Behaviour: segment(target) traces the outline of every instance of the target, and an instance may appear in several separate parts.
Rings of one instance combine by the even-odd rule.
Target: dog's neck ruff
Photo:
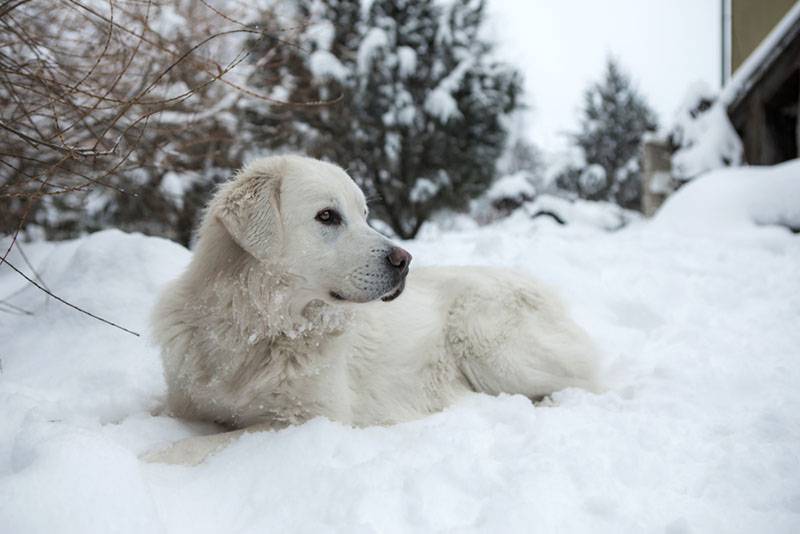
[[[282,338],[288,340],[307,340],[337,335],[343,332],[352,317],[352,313],[343,306],[330,305],[319,299],[298,300],[296,286],[298,278],[288,273],[279,265],[253,261],[247,264],[237,273],[234,291],[230,293],[229,302],[221,301],[217,304],[229,309],[231,318],[238,333],[251,346],[265,340],[273,341]],[[218,280],[219,284],[228,284],[229,280]]]
[[[186,295],[187,301],[197,308],[198,316],[226,318],[231,324],[216,333],[210,341],[225,351],[247,350],[251,346],[265,342],[270,345],[280,341],[293,342],[316,339],[341,333],[348,323],[351,314],[344,306],[328,305],[308,294],[302,299],[297,288],[303,284],[300,278],[289,273],[288,267],[277,260],[267,261],[257,259],[234,241],[222,224],[210,216],[204,223],[203,236],[197,244],[198,251],[185,279],[185,287],[199,288],[199,294]]]

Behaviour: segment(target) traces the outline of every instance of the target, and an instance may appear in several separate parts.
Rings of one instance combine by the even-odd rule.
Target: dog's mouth
[[[393,300],[400,296],[404,289],[405,285],[405,278],[403,278],[398,285],[387,293],[380,297],[380,300],[384,302],[388,302]],[[336,291],[329,291],[329,295],[334,301],[349,302],[363,302],[359,300],[348,299]]]
[[[391,301],[395,299],[403,292],[405,284],[405,276],[399,284],[393,291],[386,295],[380,298],[383,302],[387,302]]]

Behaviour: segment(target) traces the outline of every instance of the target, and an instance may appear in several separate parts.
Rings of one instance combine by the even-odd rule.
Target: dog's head
[[[220,221],[235,242],[247,253],[267,266],[281,269],[297,281],[292,289],[310,300],[365,302],[378,299],[393,300],[402,292],[412,256],[372,229],[367,223],[367,206],[363,193],[340,167],[317,160],[295,156],[280,156],[257,160],[241,170],[233,180],[221,188],[210,207],[210,215]]]

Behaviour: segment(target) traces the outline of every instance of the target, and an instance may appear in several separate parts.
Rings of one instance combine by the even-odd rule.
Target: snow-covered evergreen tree
[[[444,5],[434,0],[375,0],[364,10],[359,0],[302,0],[297,14],[306,27],[296,48],[282,47],[280,84],[271,89],[273,95],[281,95],[298,106],[253,106],[252,117],[264,140],[274,147],[287,146],[342,164],[374,200],[373,212],[403,238],[413,237],[431,213],[441,207],[460,208],[487,188],[495,176],[495,163],[505,147],[507,131],[503,118],[518,106],[522,80],[516,70],[493,59],[491,45],[478,34],[486,12],[484,0],[472,0]],[[259,83],[270,85],[266,78]]]
[[[639,208],[641,192],[640,147],[644,133],[657,130],[656,116],[644,99],[634,88],[629,77],[614,59],[609,59],[603,80],[593,84],[585,91],[580,130],[573,137],[574,144],[581,150],[585,164],[583,168],[570,168],[557,180],[561,186],[574,191],[581,197],[594,200],[609,200],[626,207]]]

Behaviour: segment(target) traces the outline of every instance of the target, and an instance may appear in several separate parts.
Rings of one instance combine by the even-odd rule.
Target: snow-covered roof
[[[729,107],[737,103],[759,78],[762,74],[780,54],[787,45],[800,31],[800,2],[797,2],[742,64],[737,70],[723,89],[720,96],[720,102]]]

